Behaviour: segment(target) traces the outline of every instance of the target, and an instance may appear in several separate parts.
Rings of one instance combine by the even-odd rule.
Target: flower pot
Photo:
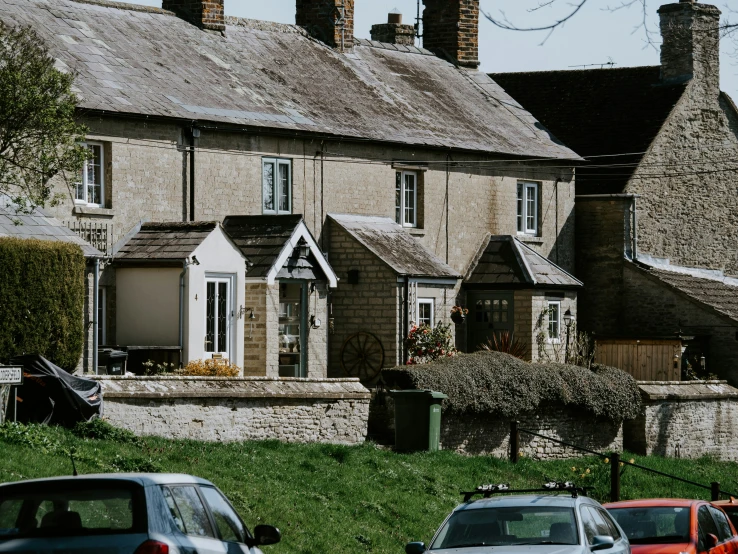
[[[450,317],[452,321],[456,324],[462,324],[465,320],[465,315],[459,312],[453,312]]]

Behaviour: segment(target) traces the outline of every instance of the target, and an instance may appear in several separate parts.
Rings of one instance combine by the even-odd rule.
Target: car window
[[[243,524],[238,516],[218,490],[214,488],[202,486],[200,489],[211,511],[222,540],[232,542],[245,542],[246,533]]]
[[[528,544],[556,544],[577,545],[579,541],[573,509],[568,507],[534,506],[503,507],[466,509],[454,512],[442,526],[429,549],[461,548],[476,545],[500,546]]]
[[[174,522],[176,526],[182,533],[187,533],[184,525],[182,516],[172,494],[171,490],[166,487],[162,487],[162,492],[165,499],[171,515]]]
[[[595,508],[596,511],[602,518],[606,523],[608,527],[609,531],[608,535],[612,537],[616,541],[621,539],[621,535],[615,523],[607,512],[602,508]]]
[[[730,539],[733,535],[727,518],[722,511],[712,506],[707,506],[716,524],[718,531],[718,537],[721,543]]]
[[[594,518],[592,512],[585,506],[580,506],[580,517],[585,534],[588,544],[593,544],[594,537],[601,534],[598,530],[597,523]]]
[[[614,508],[608,510],[623,530],[631,544],[679,544],[689,542],[690,538],[690,507],[682,507],[652,506],[650,507]]]
[[[706,551],[710,548],[707,534],[713,534],[719,538],[719,532],[715,523],[709,511],[707,506],[704,505],[699,508],[697,517],[698,521],[698,550],[701,552]]]
[[[735,505],[725,505],[721,506],[736,530],[738,530],[738,511],[735,510]]]
[[[0,503],[0,541],[20,537],[51,537],[81,534],[87,535],[114,534],[141,532],[145,522],[141,523],[141,517],[135,518],[136,514],[142,514],[143,510],[130,487],[101,486],[99,483],[85,482],[83,486],[78,484],[71,488],[56,486],[44,491],[34,488],[27,491],[9,491]]]
[[[176,486],[170,488],[173,497],[181,518],[185,530],[185,534],[194,536],[215,537],[208,515],[195,486]]]

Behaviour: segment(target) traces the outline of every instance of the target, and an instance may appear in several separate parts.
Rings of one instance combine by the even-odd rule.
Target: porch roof
[[[34,239],[55,241],[71,243],[79,245],[85,257],[90,258],[101,258],[104,254],[62,223],[39,208],[35,208],[31,213],[27,214],[16,213],[11,201],[6,195],[0,194],[0,237],[13,237],[27,239]]]
[[[140,230],[119,249],[115,257],[116,263],[157,262],[163,263],[172,262],[181,262],[190,256],[217,226],[218,222],[151,222],[142,224]]]
[[[423,277],[442,279],[460,279],[461,275],[438,258],[392,219],[383,217],[339,214],[328,214],[330,218],[398,274],[402,276]]]
[[[259,216],[227,216],[223,223],[224,230],[231,240],[247,259],[246,278],[263,279],[271,283],[278,277],[280,272],[288,263],[298,242],[302,239],[310,246],[311,253],[310,262],[315,275],[322,273],[332,287],[337,286],[337,278],[306,226],[301,215],[263,215]],[[300,274],[292,270],[295,275]]]
[[[582,282],[513,236],[502,235],[500,236],[489,236],[484,241],[477,255],[471,264],[465,276],[465,285],[479,285],[515,288],[543,287],[548,288],[578,288],[583,286]]]

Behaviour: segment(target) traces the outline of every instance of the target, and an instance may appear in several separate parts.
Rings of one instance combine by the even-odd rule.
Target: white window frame
[[[547,303],[547,321],[546,332],[547,342],[551,344],[559,344],[561,341],[561,301],[549,301]],[[558,331],[558,337],[551,337],[551,324],[555,322],[552,318],[552,312],[551,307],[556,306],[556,317],[555,324]]]
[[[263,214],[292,214],[292,160],[283,158],[268,157],[262,159],[262,174],[261,201]],[[270,210],[265,207],[264,191],[265,187],[264,176],[264,169],[266,164],[274,164],[274,170],[272,187],[273,201],[274,209]],[[280,167],[286,166],[288,173],[287,210],[279,210],[279,183]]]
[[[203,347],[205,356],[221,355],[226,358],[228,358],[231,363],[235,363],[232,357],[235,344],[235,340],[234,331],[237,326],[233,323],[235,304],[235,284],[236,280],[234,275],[214,273],[206,273],[204,281],[203,299],[205,300],[204,307]],[[218,330],[217,325],[217,319],[218,317],[217,310],[214,316],[215,320],[214,338],[215,344],[212,351],[208,351],[207,338],[207,287],[210,282],[215,283],[217,292],[219,283],[227,283],[226,326],[226,340],[227,342],[225,351],[216,351]]]
[[[398,224],[404,227],[415,228],[418,226],[418,201],[419,173],[416,171],[396,171],[395,192],[396,198],[395,219]],[[414,186],[412,196],[412,208],[411,217],[407,218],[408,207],[406,204],[407,197],[406,186],[406,176],[412,176],[414,180]],[[399,206],[397,203],[398,191],[400,201]],[[399,183],[396,181],[399,175]]]
[[[418,319],[417,324],[420,325],[424,323],[420,321],[420,308],[421,304],[430,305],[430,321],[429,325],[432,329],[435,325],[435,298],[418,298],[416,302],[416,314]]]
[[[82,171],[81,177],[81,181],[75,184],[82,187],[82,198],[77,198],[77,190],[74,191],[74,204],[93,207],[103,207],[105,204],[105,164],[104,143],[97,141],[86,141],[81,143],[82,147],[87,148],[91,146],[99,147],[100,155],[100,199],[99,203],[89,202],[88,193],[88,159],[85,160]]]
[[[519,181],[517,185],[517,233],[523,235],[529,235],[538,236],[539,223],[538,219],[539,207],[540,183],[527,181]],[[529,191],[533,191],[533,205],[531,210],[528,200],[529,196]],[[532,216],[533,226],[528,224]]]

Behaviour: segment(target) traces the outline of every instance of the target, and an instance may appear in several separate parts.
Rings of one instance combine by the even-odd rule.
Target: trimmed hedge
[[[392,388],[434,390],[448,395],[443,408],[461,414],[492,414],[510,418],[533,412],[543,404],[555,404],[583,409],[595,416],[609,419],[616,422],[637,417],[640,411],[641,397],[636,381],[631,375],[619,369],[595,364],[591,370],[577,366],[553,363],[541,364],[528,363],[505,353],[481,351],[471,354],[460,354],[454,357],[441,359],[424,365],[399,367],[382,371],[383,381]]]
[[[79,246],[67,243],[7,237],[0,239],[0,363],[7,363],[11,357],[25,353],[39,354],[70,372],[77,366],[84,347],[83,315],[85,296],[85,259]]]

